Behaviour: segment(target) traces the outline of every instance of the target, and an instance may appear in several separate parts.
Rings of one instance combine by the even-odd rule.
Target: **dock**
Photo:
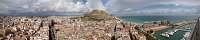
[[[190,32],[192,31],[181,29],[173,29],[175,30],[170,30],[159,35],[169,38],[168,37],[175,35],[173,34],[179,31]]]
[[[171,30],[163,33],[159,35],[162,35],[160,36],[168,37],[172,36],[172,35],[182,29],[174,29],[176,30]]]

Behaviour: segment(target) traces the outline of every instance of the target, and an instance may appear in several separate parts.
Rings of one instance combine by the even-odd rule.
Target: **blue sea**
[[[153,21],[166,20],[170,20],[172,24],[173,23],[184,21],[189,20],[195,21],[199,16],[120,16],[119,18],[126,21],[140,23],[142,24],[144,22]],[[160,34],[165,32],[169,30],[177,29],[179,28],[166,28],[168,29],[160,30],[155,32],[154,36],[161,40],[181,40],[182,39],[184,34],[186,33],[182,31],[180,31],[176,32],[173,36],[171,36],[168,38],[160,36]],[[195,26],[193,25],[185,25],[187,26],[179,27],[183,29],[186,28]]]
[[[177,22],[188,20],[194,20],[198,18],[198,16],[120,16],[119,18],[123,19],[123,20],[132,22],[141,23],[149,21],[153,21],[166,20],[170,20],[172,23]]]

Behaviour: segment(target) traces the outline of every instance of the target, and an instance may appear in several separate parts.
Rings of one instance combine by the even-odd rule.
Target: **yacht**
[[[165,33],[163,33],[159,35],[166,37],[169,37],[169,35]]]

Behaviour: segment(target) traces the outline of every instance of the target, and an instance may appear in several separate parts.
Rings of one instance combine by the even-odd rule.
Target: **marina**
[[[170,27],[167,31],[161,33],[160,36],[166,38],[173,38],[177,35],[181,35],[179,36],[183,35],[182,36],[180,40],[188,40],[190,36],[192,31],[191,30],[191,26],[189,25],[184,26],[179,28],[175,28],[171,29]],[[179,34],[180,32],[183,33],[185,34]],[[170,29],[170,30],[169,31],[169,29]]]
[[[170,36],[174,36],[172,35],[181,29],[174,29],[176,30],[171,30],[167,32],[165,32],[159,35],[169,38]]]
[[[183,35],[184,37],[180,40],[185,40],[189,39],[190,35],[191,35],[191,31],[185,32],[185,35]]]
[[[160,35],[164,37],[169,38],[169,37],[175,35],[173,34],[179,31],[184,31],[186,33],[182,36],[184,37],[180,40],[186,40],[190,37],[191,33],[191,30],[187,30],[187,28],[185,29],[180,29],[170,30],[161,34]]]

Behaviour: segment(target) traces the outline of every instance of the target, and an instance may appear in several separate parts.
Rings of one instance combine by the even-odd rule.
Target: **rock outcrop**
[[[108,20],[115,19],[115,18],[106,12],[102,10],[94,10],[91,12],[87,12],[80,18],[87,21],[97,21]]]

